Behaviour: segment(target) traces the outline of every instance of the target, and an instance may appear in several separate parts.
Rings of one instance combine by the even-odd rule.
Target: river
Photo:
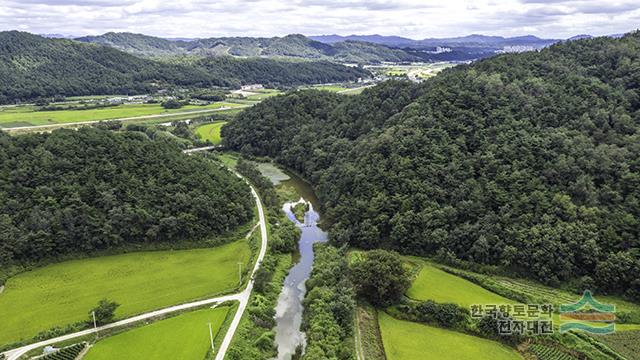
[[[327,241],[327,234],[318,225],[321,216],[316,209],[318,204],[316,196],[309,184],[294,175],[285,173],[274,167],[261,164],[260,169],[264,175],[268,177],[277,185],[281,182],[294,188],[300,197],[298,201],[285,203],[282,208],[289,220],[295,223],[301,230],[301,235],[299,241],[299,260],[290,270],[286,278],[276,306],[276,318],[275,338],[278,349],[277,360],[287,360],[291,358],[299,345],[303,350],[306,345],[306,336],[300,329],[302,321],[303,307],[302,302],[306,292],[305,282],[309,277],[312,269],[314,258],[313,244]],[[301,202],[309,204],[309,209],[305,214],[303,223],[297,220],[292,211],[292,206]]]

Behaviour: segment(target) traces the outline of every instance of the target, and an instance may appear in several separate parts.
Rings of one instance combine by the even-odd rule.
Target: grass
[[[217,155],[217,158],[226,166],[231,169],[235,169],[238,162],[240,158],[240,155],[230,152],[225,152]]]
[[[243,240],[213,248],[171,251],[159,251],[139,252],[62,262],[23,273],[8,279],[5,290],[0,296],[0,318],[2,322],[0,329],[0,345],[31,338],[41,331],[86,320],[89,312],[99,300],[106,297],[121,304],[115,313],[119,319],[149,310],[168,306],[211,295],[229,291],[238,286],[237,263],[241,261],[246,269],[251,256],[247,241]]]
[[[407,292],[407,296],[416,300],[432,300],[441,303],[455,303],[463,307],[468,308],[474,304],[509,304],[514,303],[514,301],[494,293],[482,287],[460,277],[448,273],[422,261],[422,267],[417,277]]]
[[[226,306],[213,309],[204,309],[186,313],[125,332],[113,336],[100,341],[93,346],[84,359],[89,360],[118,359],[140,360],[153,359],[191,359],[198,360],[203,359],[210,347],[208,323],[211,323],[214,337],[217,335],[230,309]]]
[[[223,102],[218,102],[208,105],[202,106],[188,105],[178,109],[167,110],[158,104],[127,104],[111,107],[95,109],[77,110],[35,111],[34,106],[21,106],[10,108],[5,108],[0,111],[0,127],[12,127],[63,124],[79,122],[105,120],[155,115],[176,113],[201,110],[213,110],[225,107],[237,107],[242,105]]]
[[[278,90],[264,89],[263,90],[263,91],[252,90],[249,92],[256,93],[248,96],[244,99],[256,101],[260,101],[270,97],[276,96],[281,94],[282,92]]]
[[[215,145],[220,144],[221,140],[221,128],[228,122],[217,122],[215,123],[207,124],[199,126],[195,129],[196,133],[200,139],[210,142]]]
[[[323,85],[321,86],[317,86],[311,87],[312,89],[321,90],[332,92],[338,92],[350,89],[350,88],[342,86],[336,85]]]
[[[513,349],[496,342],[452,331],[406,321],[398,320],[381,311],[378,316],[384,346],[388,360],[430,359],[481,360],[485,359],[492,360],[512,360],[521,359],[520,355]]]

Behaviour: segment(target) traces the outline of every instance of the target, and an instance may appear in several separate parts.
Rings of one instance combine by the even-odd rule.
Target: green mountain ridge
[[[215,87],[235,88],[248,83],[261,83],[269,86],[282,87],[306,84],[351,81],[370,75],[366,70],[347,67],[326,61],[282,61],[260,58],[238,59],[227,56],[190,59],[182,61],[162,62],[138,57],[111,47],[65,39],[50,39],[22,32],[0,32],[0,104],[58,95],[136,94],[146,93],[169,86],[192,87],[198,88]]]
[[[333,44],[327,44],[313,40],[303,35],[297,34],[271,38],[231,37],[197,39],[190,41],[174,41],[142,34],[110,32],[102,35],[81,37],[74,39],[81,42],[94,43],[109,46],[140,56],[164,56],[187,55],[212,56],[229,55],[239,57],[284,57],[347,62],[377,63],[385,61],[395,62],[408,61],[421,61],[419,58],[399,49],[392,49],[384,45],[358,41],[346,41]]]
[[[241,114],[223,128],[224,145],[252,155],[272,157],[306,177],[314,185],[330,227],[331,242],[367,249],[387,248],[414,255],[438,257],[441,261],[460,266],[471,263],[480,268],[525,276],[553,285],[571,281],[576,289],[590,289],[640,300],[640,156],[640,31],[618,39],[600,38],[559,43],[538,52],[504,55],[447,70],[421,84],[389,81],[349,98],[317,91],[298,92],[267,100]]]

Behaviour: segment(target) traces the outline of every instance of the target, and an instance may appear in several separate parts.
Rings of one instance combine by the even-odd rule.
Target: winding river
[[[298,201],[285,203],[282,209],[286,214],[289,220],[295,223],[301,230],[301,235],[299,241],[299,260],[290,270],[286,278],[276,306],[276,318],[275,338],[278,349],[277,360],[289,360],[300,345],[303,350],[306,345],[306,336],[300,329],[302,321],[303,306],[302,304],[306,291],[305,281],[309,278],[312,268],[314,259],[313,244],[327,241],[327,234],[318,226],[320,215],[317,210],[317,199],[309,184],[294,175],[288,174],[283,177],[280,169],[266,168],[263,164],[260,170],[276,184],[280,182],[292,186],[301,197]],[[308,203],[309,209],[305,214],[302,224],[292,212],[292,207],[299,203]]]

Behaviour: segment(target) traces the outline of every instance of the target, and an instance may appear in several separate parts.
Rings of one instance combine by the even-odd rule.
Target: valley
[[[266,360],[640,360],[640,31],[626,31],[640,6],[591,2],[442,4],[437,2],[331,3],[251,2],[251,6],[185,1],[175,4],[138,1],[42,1],[2,5],[0,32],[0,360],[104,360],[109,359]]]

